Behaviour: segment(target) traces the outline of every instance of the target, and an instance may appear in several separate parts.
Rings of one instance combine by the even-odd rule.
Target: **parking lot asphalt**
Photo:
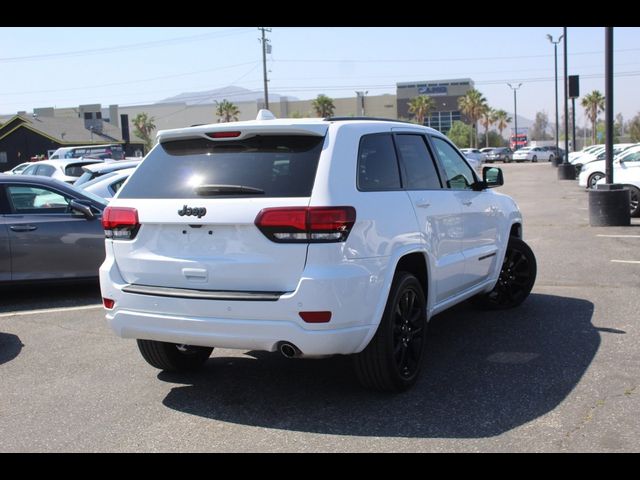
[[[631,227],[589,227],[588,194],[571,181],[560,181],[550,163],[503,165],[505,185],[498,190],[515,197],[524,215],[524,237],[537,255],[538,275],[531,297],[517,309],[499,312],[482,312],[465,303],[432,319],[424,375],[411,391],[396,396],[367,392],[359,388],[346,357],[322,360],[286,359],[278,354],[217,349],[201,372],[183,375],[160,373],[142,361],[134,341],[117,338],[106,326],[96,285],[28,288],[0,292],[0,452],[157,452],[565,452],[640,452],[640,330],[638,323],[640,304],[640,220],[633,218]]]

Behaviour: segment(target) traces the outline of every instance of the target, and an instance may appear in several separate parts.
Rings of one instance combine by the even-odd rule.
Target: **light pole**
[[[368,91],[356,91],[356,94],[360,104],[361,112],[362,112],[361,116],[366,116],[365,111],[365,97],[368,93]]]
[[[555,118],[556,130],[555,137],[556,157],[552,165],[557,166],[558,162],[557,159],[559,151],[559,118],[558,95],[558,78],[557,55],[557,46],[563,38],[561,34],[557,41],[554,41],[552,36],[549,34],[547,34],[547,38],[554,46],[554,55],[555,77]],[[568,155],[568,152],[565,153]]]
[[[517,118],[517,93],[516,95],[517,90],[521,87],[522,83],[520,83],[516,86],[515,87],[508,83],[506,84],[513,90],[514,96],[514,120],[515,124],[514,147],[514,151],[516,151],[518,146],[518,139]]]

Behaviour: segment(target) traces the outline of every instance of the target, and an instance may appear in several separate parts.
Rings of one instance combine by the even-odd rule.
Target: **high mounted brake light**
[[[219,132],[214,132],[206,133],[207,136],[211,138],[235,138],[240,136],[242,132],[238,131],[221,131]]]
[[[130,240],[135,238],[140,226],[136,209],[129,207],[108,207],[103,211],[102,222],[106,237],[116,240]]]
[[[266,237],[275,242],[282,243],[318,243],[341,242],[346,240],[355,222],[356,212],[354,208],[349,206],[341,207],[288,207],[268,208],[261,210],[254,223]]]

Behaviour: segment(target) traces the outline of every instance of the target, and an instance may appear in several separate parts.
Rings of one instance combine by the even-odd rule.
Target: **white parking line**
[[[630,260],[610,260],[611,262],[618,263],[623,263],[636,264],[640,264],[640,261]]]
[[[0,313],[0,317],[19,316],[46,313],[52,313],[68,311],[87,310],[103,308],[102,303],[97,305],[91,305],[70,307],[56,308],[43,309],[37,310],[21,311],[2,313]]]
[[[618,235],[612,235],[602,234],[598,234],[597,237],[616,238],[640,238],[640,235],[622,235],[624,234]]]

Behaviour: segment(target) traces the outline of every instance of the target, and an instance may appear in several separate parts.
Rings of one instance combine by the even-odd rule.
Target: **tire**
[[[555,158],[553,154],[551,154],[548,160],[550,162],[552,162],[554,159]]]
[[[532,163],[537,163],[537,156],[534,155],[532,158]]]
[[[422,286],[415,276],[407,272],[396,272],[384,312],[376,333],[366,348],[361,352],[353,356],[356,375],[362,386],[368,389],[387,392],[401,392],[411,387],[419,377],[425,352],[427,322],[426,317],[426,300]]]
[[[524,241],[516,237],[510,237],[498,281],[492,290],[488,293],[474,297],[473,303],[482,308],[492,310],[499,310],[513,308],[521,304],[529,295],[534,285],[537,273],[537,265],[534,253]]]
[[[161,370],[173,372],[191,371],[199,368],[204,364],[211,354],[213,347],[207,347],[183,345],[164,342],[138,339],[137,342],[140,352],[145,360],[152,366]]]
[[[640,217],[640,189],[634,186],[630,185],[626,185],[624,186],[630,190],[630,217]]]
[[[597,181],[605,177],[605,174],[601,172],[595,172],[588,177],[587,186],[588,189],[594,189],[597,183]]]

